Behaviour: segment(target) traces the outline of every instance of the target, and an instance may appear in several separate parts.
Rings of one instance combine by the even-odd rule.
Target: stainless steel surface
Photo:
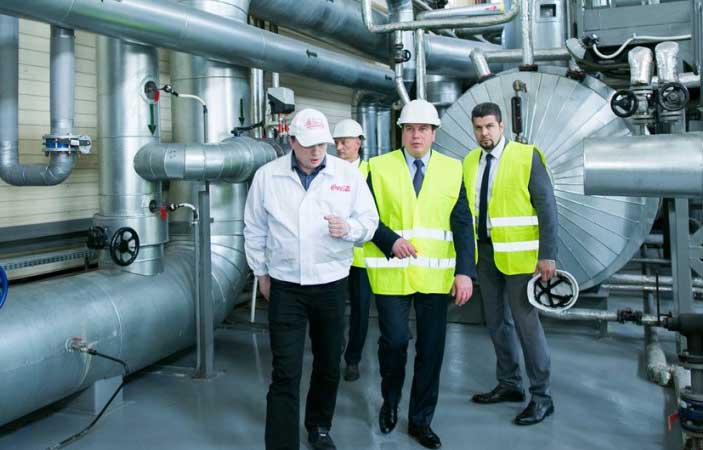
[[[472,131],[470,113],[475,104],[487,101],[494,101],[502,108],[506,137],[513,138],[510,118],[510,100],[513,95],[512,82],[517,79],[527,84],[527,93],[523,105],[524,133],[529,143],[538,146],[544,153],[554,186],[558,207],[559,218],[557,266],[573,274],[583,290],[602,282],[625,265],[642,243],[649,232],[658,208],[658,199],[632,198],[609,198],[585,196],[583,190],[583,158],[582,141],[588,137],[608,141],[631,133],[625,121],[613,115],[609,105],[612,90],[589,76],[581,84],[563,76],[565,69],[540,66],[540,72],[504,72],[471,88],[442,117],[442,126],[437,133],[436,149],[451,156],[463,158],[469,150],[478,146]]]
[[[655,48],[655,52],[658,78],[662,84],[669,82],[678,82],[679,48],[679,44],[675,42],[669,41],[657,44]]]
[[[251,102],[250,107],[251,114],[250,125],[257,124],[265,120],[264,119],[266,108],[266,97],[264,81],[264,72],[260,69],[252,68],[250,71],[250,83],[251,87],[250,102]],[[252,137],[259,139],[263,137],[263,125],[252,130]]]
[[[529,24],[525,24],[522,19],[517,18],[506,24],[502,37],[504,49],[520,49],[524,47],[523,38],[526,34],[525,27],[528,27],[531,37],[531,43],[534,50],[552,48],[563,46],[567,36],[565,16],[566,5],[564,0],[530,0],[528,7],[530,17]],[[512,0],[506,2],[506,9],[512,1]]]
[[[324,0],[252,0],[250,10],[253,16],[285,27],[317,36],[322,36],[342,42],[354,48],[374,56],[380,61],[387,62],[390,42],[388,35],[370,33],[363,24],[359,2],[352,0],[336,0],[332,2]],[[374,23],[386,23],[388,19],[386,15],[374,10]]]
[[[547,311],[540,311],[540,315],[560,320],[571,321],[580,321],[584,320],[599,321],[614,322],[618,321],[618,316],[616,311],[605,311],[577,308],[572,308],[568,310],[559,312]],[[641,319],[641,324],[646,325],[652,325],[658,322],[656,316],[648,315],[643,315]]]
[[[196,317],[196,348],[197,360],[194,377],[209,379],[215,375],[214,356],[214,310],[211,295],[211,258],[210,195],[210,184],[205,182],[198,193],[198,231],[196,249],[197,269],[196,274],[197,278]]]
[[[426,78],[427,70],[425,54],[425,43],[424,45],[425,30],[419,29],[415,31],[415,40],[416,62],[416,83],[415,81],[416,95],[416,99],[426,99]]]
[[[467,28],[493,25],[507,22],[511,20],[520,13],[520,5],[517,1],[510,10],[506,11],[502,14],[494,16],[460,17],[406,21],[402,22],[396,21],[391,17],[389,23],[383,24],[374,23],[372,5],[372,0],[361,0],[362,6],[362,16],[365,24],[369,30],[375,33],[386,33],[399,30],[413,30],[422,28],[428,30],[443,28]]]
[[[407,86],[411,86],[415,82],[416,74],[416,53],[414,36],[412,31],[399,31],[393,35],[395,45],[398,46],[402,41],[403,49],[409,51],[409,57],[406,61],[402,63],[403,71],[403,78]],[[409,22],[413,20],[414,14],[411,0],[390,0],[387,2],[388,8],[388,20],[395,22]]]
[[[495,4],[482,4],[478,5],[474,5],[437,9],[421,12],[416,15],[418,20],[431,19],[441,19],[465,17],[490,16],[500,15],[502,12],[502,7]]]
[[[701,84],[701,80],[700,76],[694,73],[690,72],[685,72],[678,75],[678,81],[684,85],[688,88],[700,88]],[[659,76],[653,76],[651,84],[653,88],[657,88],[667,82],[665,81],[662,83],[659,82]]]
[[[392,72],[388,69],[348,56],[255,28],[227,17],[172,3],[164,4],[163,0],[128,0],[103,2],[64,0],[38,0],[31,2],[23,0],[4,0],[0,5],[0,13],[25,17],[69,28],[79,29],[130,41],[208,57],[217,60],[284,73],[292,73],[331,83],[382,92],[392,92],[394,88]]]
[[[393,143],[394,127],[395,124],[392,121],[392,116],[391,105],[381,102],[376,105],[377,109],[377,124],[376,128],[377,140],[377,150],[376,152],[378,155],[390,152],[394,149]]]
[[[656,285],[657,277],[653,275],[629,274],[619,273],[615,273],[606,281],[610,283],[621,284],[639,284]],[[660,286],[671,286],[673,282],[673,278],[670,276],[658,276]],[[696,278],[692,279],[692,286],[703,288],[703,278]]]
[[[365,138],[362,142],[362,150],[364,159],[368,159],[378,155],[377,122],[377,116],[376,101],[372,96],[366,95],[357,92],[354,97],[352,106],[355,111],[355,118],[361,125],[365,133]]]
[[[477,79],[478,75],[477,71],[471,59],[471,55],[474,49],[478,49],[485,52],[501,51],[501,46],[474,41],[446,38],[448,37],[430,35],[426,37],[426,57],[429,73],[446,75],[464,79]],[[502,66],[494,66],[493,71],[500,71]],[[521,58],[521,54],[518,54],[518,62]]]
[[[638,46],[628,52],[628,61],[630,68],[630,82],[631,86],[642,85],[650,85],[653,73],[653,57],[651,49],[646,47]]]
[[[61,183],[69,177],[75,165],[77,157],[75,153],[55,152],[50,153],[48,164],[20,164],[19,157],[18,127],[19,65],[19,30],[17,17],[0,16],[0,179],[11,185],[20,186],[53,186]],[[73,117],[74,85],[75,80],[74,69],[74,38],[72,30],[60,29],[52,26],[50,46],[51,51],[50,62],[50,105],[52,134],[64,134],[64,129],[69,135],[72,131]]]
[[[143,178],[150,181],[165,181],[169,180],[188,181],[219,181],[229,183],[240,183],[249,181],[259,167],[277,157],[275,149],[269,144],[265,142],[242,136],[243,137],[229,138],[217,144],[149,144],[141,148],[135,157],[134,166],[137,173]]]
[[[120,227],[131,227],[138,233],[141,247],[137,259],[123,270],[144,275],[154,275],[162,271],[163,244],[168,240],[167,222],[149,210],[150,201],[162,204],[161,184],[142,179],[133,168],[134,157],[144,145],[158,143],[159,123],[158,105],[152,104],[145,94],[145,84],[150,81],[159,86],[158,56],[156,48],[132,44],[99,35],[97,41],[98,118],[99,164],[99,211],[94,218],[94,224],[106,228],[110,237]],[[101,250],[100,255],[100,266],[104,268],[116,268],[110,258],[108,250]],[[153,119],[156,128],[153,134],[148,128]]]
[[[431,74],[427,76],[427,100],[433,104],[437,109],[440,116],[443,116],[447,109],[457,101],[463,92],[462,89],[462,84],[460,80],[440,75],[435,75]]]
[[[636,195],[655,197],[667,196],[672,197],[697,197],[703,195],[703,133],[688,133],[672,135],[633,136],[614,137],[608,140],[598,139],[587,139],[583,141],[584,169],[583,183],[585,193],[589,195],[607,195],[611,196]]]

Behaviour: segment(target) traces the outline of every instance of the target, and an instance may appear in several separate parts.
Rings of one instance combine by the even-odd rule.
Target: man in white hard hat
[[[269,326],[273,365],[272,381],[268,392],[265,440],[267,450],[299,449],[299,394],[304,349],[308,324],[314,360],[306,406],[304,423],[308,433],[308,441],[314,450],[332,450],[336,448],[329,433],[331,427],[340,375],[340,362],[348,275],[353,256],[354,244],[371,238],[377,226],[378,217],[371,193],[355,167],[340,159],[326,154],[327,143],[334,143],[325,116],[314,109],[304,109],[296,114],[290,126],[291,153],[267,164],[256,172],[248,195],[245,211],[245,246],[247,261],[258,280],[262,295],[269,300]]]
[[[345,381],[354,381],[360,378],[359,365],[368,329],[369,308],[372,294],[363,259],[363,249],[361,244],[354,248],[354,257],[349,277],[349,293],[351,309],[348,341],[344,355],[346,366],[344,377]],[[361,124],[351,119],[343,119],[334,127],[333,136],[338,156],[358,168],[365,182],[368,175],[368,163],[361,159],[361,148],[365,136]]]
[[[557,205],[543,155],[534,145],[526,145],[505,139],[501,110],[497,104],[488,102],[476,105],[471,114],[475,137],[479,145],[466,156],[463,165],[465,184],[472,213],[477,217],[476,234],[478,254],[478,272],[485,317],[497,358],[496,373],[498,384],[491,391],[474,395],[471,400],[480,404],[490,404],[502,402],[522,402],[525,398],[519,360],[521,347],[529,380],[531,398],[526,408],[513,419],[516,425],[532,425],[542,421],[554,412],[550,386],[550,357],[547,343],[537,310],[528,302],[527,285],[533,274],[539,274],[545,283],[556,273],[557,237]]]
[[[468,301],[473,291],[472,279],[475,275],[474,244],[471,217],[462,180],[461,162],[430,149],[441,121],[433,105],[423,100],[412,100],[402,109],[398,124],[402,129],[403,148],[371,159],[369,163],[369,183],[375,198],[380,218],[379,227],[372,240],[364,245],[365,263],[378,311],[381,334],[379,341],[379,356],[383,402],[379,414],[379,426],[383,433],[391,433],[397,422],[397,412],[405,376],[408,343],[411,337],[408,320],[410,309],[414,303],[417,330],[415,368],[410,397],[408,433],[426,448],[440,448],[441,440],[430,427],[438,399],[439,381],[445,343],[448,301],[450,293],[459,307]]]

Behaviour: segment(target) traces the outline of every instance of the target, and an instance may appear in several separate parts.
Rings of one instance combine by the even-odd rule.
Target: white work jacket
[[[326,167],[319,172],[306,191],[291,164],[292,152],[261,167],[255,175],[247,197],[244,220],[245,249],[248,264],[256,276],[267,274],[276,279],[303,285],[325,284],[348,276],[353,257],[353,245],[372,239],[379,220],[374,200],[357,168],[345,161],[330,155],[326,155]],[[326,215],[334,215],[345,219],[350,227],[349,233],[341,239],[330,236]]]

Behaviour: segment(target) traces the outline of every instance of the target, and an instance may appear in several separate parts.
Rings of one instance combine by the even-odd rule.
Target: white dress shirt
[[[507,141],[503,135],[497,145],[489,152],[483,149],[479,164],[475,188],[475,201],[477,216],[476,220],[478,220],[478,211],[480,211],[480,194],[481,186],[486,164],[486,155],[491,154],[494,158],[491,164],[488,183],[488,200],[490,205],[493,183],[494,183],[501,157]],[[487,217],[487,235],[490,237],[491,224],[490,217]]]

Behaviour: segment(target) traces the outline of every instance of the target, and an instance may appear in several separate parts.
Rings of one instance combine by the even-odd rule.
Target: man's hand
[[[350,225],[345,220],[340,217],[332,215],[327,215],[323,218],[328,221],[329,233],[332,237],[341,238],[345,236],[349,233],[350,229]]]
[[[271,280],[269,275],[263,275],[258,277],[258,286],[261,293],[265,300],[269,301],[270,297]]]
[[[556,273],[556,266],[555,261],[551,260],[539,260],[535,270],[534,275],[541,275],[541,281],[546,282],[552,278]]]
[[[407,257],[417,257],[417,252],[414,246],[409,242],[403,238],[398,238],[394,243],[392,247],[392,252],[394,256],[400,259],[403,259]]]
[[[460,275],[455,276],[454,282],[451,290],[451,294],[455,299],[455,304],[459,306],[463,306],[471,297],[473,293],[473,284],[471,278],[465,275]]]

